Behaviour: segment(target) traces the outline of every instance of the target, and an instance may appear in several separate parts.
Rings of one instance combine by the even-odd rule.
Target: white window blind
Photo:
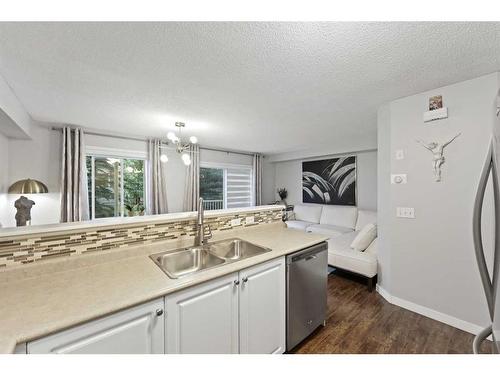
[[[227,208],[231,208],[248,207],[252,205],[252,168],[226,168],[226,196]]]
[[[254,203],[254,191],[253,172],[251,166],[213,163],[201,163],[200,174],[200,195],[204,200],[204,208],[208,210],[232,208],[251,207]]]

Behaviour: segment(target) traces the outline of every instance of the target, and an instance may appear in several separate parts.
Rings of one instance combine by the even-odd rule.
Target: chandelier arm
[[[182,138],[182,128],[185,127],[185,123],[180,122],[176,122],[175,125],[177,129],[177,135],[172,132],[168,134],[169,141],[165,141],[164,144],[160,144],[160,149],[171,150],[175,150],[177,154],[182,154],[181,157],[186,165],[190,165],[191,161],[189,155],[190,154],[185,154],[185,151],[189,150],[190,146],[197,143],[197,139],[193,136],[196,141],[192,141],[190,137],[188,142],[184,142]],[[201,151],[197,150],[198,151],[189,151],[193,153],[198,153]],[[186,162],[185,158],[189,159]],[[166,158],[166,153],[164,154],[165,158]],[[162,161],[166,163],[166,160]]]

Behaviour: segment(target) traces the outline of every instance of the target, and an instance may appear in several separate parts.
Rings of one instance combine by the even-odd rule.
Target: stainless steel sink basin
[[[170,277],[174,279],[199,272],[229,263],[234,262],[261,254],[271,251],[270,249],[258,246],[243,240],[236,238],[210,243],[203,246],[192,247],[155,254],[149,257]]]
[[[272,250],[261,247],[240,239],[235,238],[217,242],[210,243],[207,248],[211,253],[219,257],[230,260],[236,260],[245,259],[257,255],[262,254]]]
[[[151,257],[156,264],[170,277],[174,279],[203,270],[205,270],[225,263],[225,260],[212,254],[203,248],[195,247],[197,248],[192,248],[182,249],[178,251],[164,253],[152,255]]]

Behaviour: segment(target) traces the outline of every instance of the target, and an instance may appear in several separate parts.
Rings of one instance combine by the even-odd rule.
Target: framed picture
[[[434,96],[429,98],[429,111],[435,110],[438,109],[443,108],[443,104],[442,95],[437,95],[439,96]]]
[[[302,190],[304,203],[313,203],[335,205],[343,205],[356,206],[356,156],[345,156],[331,159],[302,162]]]

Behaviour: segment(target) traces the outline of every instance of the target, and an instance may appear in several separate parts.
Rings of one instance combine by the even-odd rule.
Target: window
[[[204,208],[208,210],[219,209],[243,207],[250,207],[253,203],[253,193],[252,170],[251,166],[230,166],[202,164],[200,171],[200,195],[204,200]]]
[[[110,157],[95,155],[88,155],[86,159],[88,182],[89,208],[91,215],[91,219],[113,217],[134,216],[143,215],[145,211],[145,160],[141,159]]]

